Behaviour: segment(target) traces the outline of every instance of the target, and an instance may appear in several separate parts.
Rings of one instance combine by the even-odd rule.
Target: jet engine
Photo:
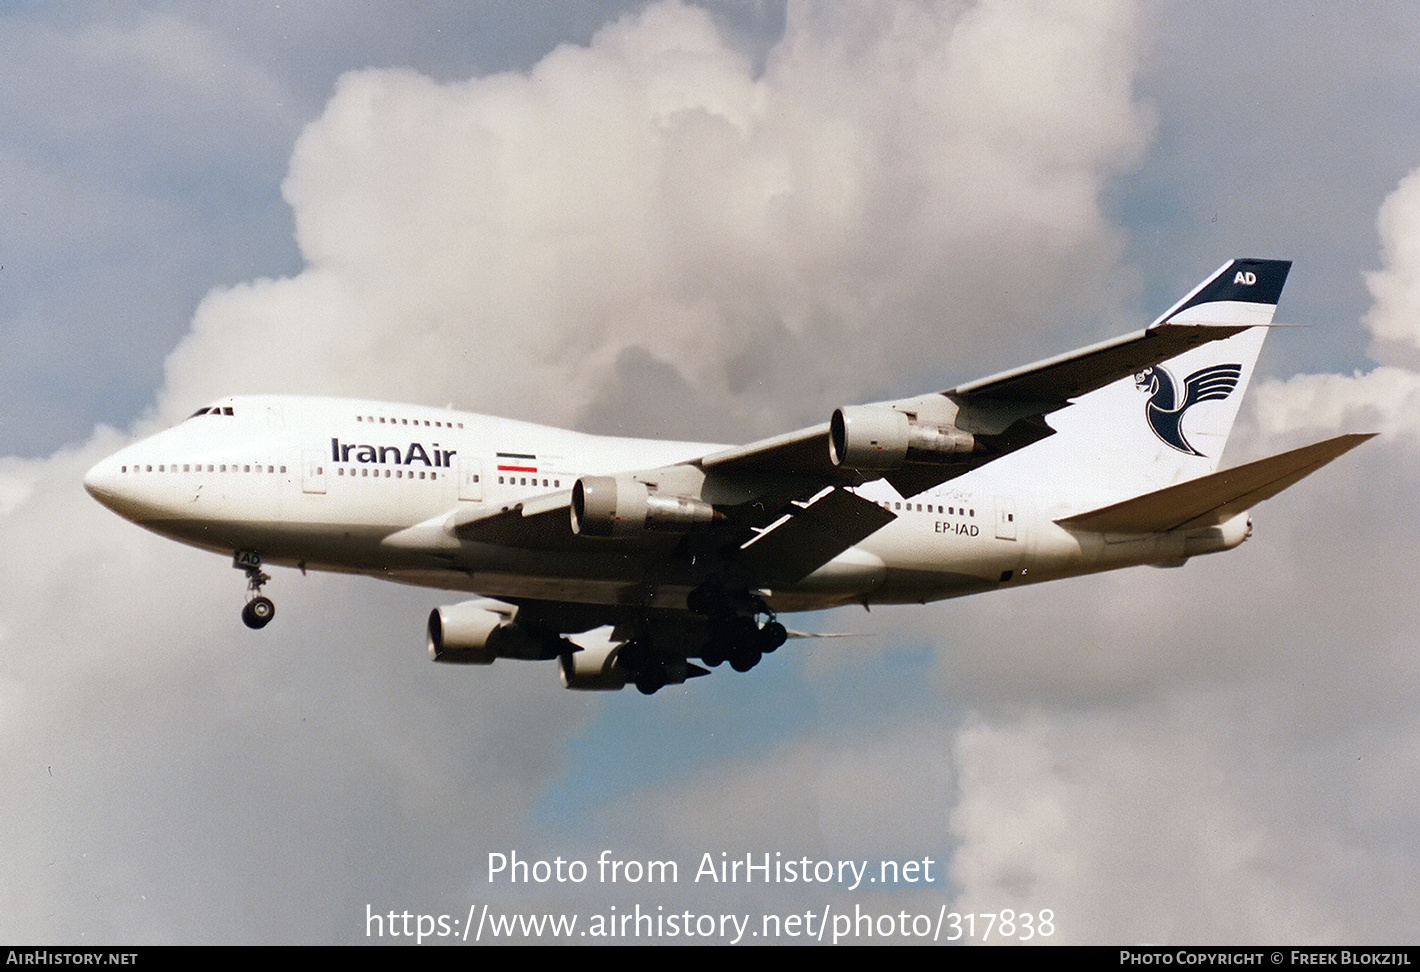
[[[620,690],[629,682],[629,674],[619,660],[621,643],[610,639],[610,628],[603,632],[592,633],[581,639],[590,643],[577,650],[564,652],[559,659],[559,673],[564,687],[577,690]]]
[[[830,454],[835,465],[856,469],[891,470],[905,464],[943,464],[967,460],[977,447],[976,437],[950,424],[944,425],[918,421],[912,414],[885,405],[845,406],[834,411],[830,423]]]
[[[516,623],[517,607],[491,599],[481,599],[433,609],[428,619],[428,648],[431,659],[437,662],[460,664],[490,664],[498,657],[532,660],[544,660],[556,657],[564,640],[540,638]]]
[[[628,476],[583,476],[574,483],[570,505],[572,529],[575,534],[600,537],[631,536],[650,530],[684,533],[696,525],[711,522],[716,516],[713,506],[701,499],[657,492],[648,484]]]

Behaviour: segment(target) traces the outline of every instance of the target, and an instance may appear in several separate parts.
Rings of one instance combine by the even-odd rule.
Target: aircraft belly
[[[776,605],[783,601],[818,603],[824,602],[841,603],[858,600],[881,585],[887,569],[882,559],[861,547],[851,547],[802,579],[782,589],[775,589],[774,593]]]
[[[920,603],[974,594],[993,589],[999,585],[998,577],[982,577],[975,574],[940,570],[901,568],[890,568],[881,587],[873,594],[872,601],[876,603]]]
[[[446,570],[404,570],[381,571],[381,578],[409,585],[459,591],[508,600],[530,600],[602,605],[624,605],[674,611],[685,611],[685,600],[690,588],[682,585],[662,586],[650,590],[639,584],[565,576],[543,576],[502,572],[465,572]]]
[[[918,603],[957,597],[993,589],[1012,580],[1028,557],[1027,536],[1001,538],[974,521],[930,516],[905,516],[864,543],[887,566],[869,599],[873,603]]]
[[[379,541],[389,532],[387,527],[338,523],[305,523],[229,520],[172,520],[150,519],[141,524],[164,536],[219,553],[229,554],[241,550],[256,550],[268,562],[286,565],[303,564],[312,569],[361,572],[374,571],[398,558],[381,551]],[[428,563],[431,557],[409,554],[402,559],[406,564]]]

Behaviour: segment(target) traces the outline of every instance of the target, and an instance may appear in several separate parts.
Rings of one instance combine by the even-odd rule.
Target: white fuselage
[[[94,467],[85,484],[96,497],[126,518],[165,536],[221,553],[257,551],[266,562],[313,569],[369,574],[405,583],[474,592],[492,597],[683,609],[693,576],[647,588],[645,563],[616,538],[587,542],[585,551],[470,541],[436,554],[390,540],[395,534],[452,512],[498,511],[567,492],[579,477],[655,468],[699,459],[724,447],[707,444],[604,437],[456,411],[369,401],[285,396],[228,398],[166,431],[136,443]],[[810,610],[845,603],[921,602],[1136,564],[1181,562],[1187,556],[1235,547],[1247,534],[1246,516],[1200,531],[1115,536],[1065,529],[1054,520],[1087,508],[1093,498],[1052,495],[970,473],[907,500],[881,480],[855,488],[858,494],[885,506],[898,518],[791,587],[765,592],[776,611]]]

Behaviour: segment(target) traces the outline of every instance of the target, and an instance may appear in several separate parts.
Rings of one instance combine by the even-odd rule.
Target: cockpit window
[[[234,416],[234,409],[230,406],[210,406],[199,409],[188,418],[194,418],[203,415],[219,415]]]

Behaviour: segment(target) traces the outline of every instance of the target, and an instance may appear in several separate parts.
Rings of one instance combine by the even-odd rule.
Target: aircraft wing
[[[1233,336],[1252,325],[1166,323],[1030,365],[961,385],[942,393],[948,397],[985,402],[1009,402],[1036,406],[1042,415],[1066,406],[1074,399],[1167,360],[1203,344]]]
[[[751,475],[790,476],[816,479],[825,484],[857,484],[866,480],[857,470],[836,466],[832,461],[829,446],[829,424],[822,424],[715,453],[699,460],[699,465],[708,472],[732,475]]]
[[[903,495],[909,497],[1053,434],[1044,417],[1082,396],[1207,343],[1223,340],[1254,326],[1269,324],[1290,267],[1290,261],[1238,259],[1225,264],[1145,330],[951,388],[940,393],[862,408],[900,411],[936,424],[951,424],[976,436],[983,447],[975,454],[950,463],[911,465],[875,472],[835,463],[830,446],[832,429],[829,422],[706,456],[698,464],[713,476],[786,476],[813,485],[803,497],[826,485],[853,485],[884,477]]]
[[[569,512],[571,492],[563,491],[538,496],[495,512],[463,509],[456,512],[447,524],[450,532],[461,540],[517,546],[538,549],[566,549],[573,541]]]
[[[1252,326],[1269,325],[1292,262],[1279,260],[1239,259],[1228,262],[1157,319],[1149,328],[1021,368],[1010,370],[956,387],[942,394],[980,400],[1003,400],[1038,403],[1046,413],[1064,406],[1075,398],[1159,364],[1202,344],[1230,337]]]
[[[569,515],[570,491],[562,490],[503,507],[493,508],[463,506],[390,535],[382,541],[383,545],[396,549],[414,550],[434,555],[451,555],[458,552],[461,541],[508,545],[528,549],[553,550],[569,549],[578,539],[572,533]]]

